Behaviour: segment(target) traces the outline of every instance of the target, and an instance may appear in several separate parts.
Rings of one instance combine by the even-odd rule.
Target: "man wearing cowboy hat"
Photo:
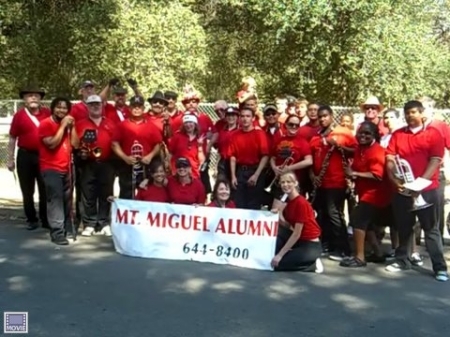
[[[380,117],[381,112],[384,110],[384,106],[381,104],[376,96],[370,96],[364,103],[360,104],[360,109],[364,112],[365,116],[365,121],[369,121],[377,125],[379,130],[380,136],[386,135],[389,131],[384,124],[383,120]],[[358,127],[357,129],[359,129],[359,125]]]
[[[27,230],[33,230],[39,227],[39,219],[45,228],[49,228],[47,218],[45,186],[40,173],[39,164],[39,147],[38,128],[42,120],[50,116],[50,109],[41,106],[40,102],[45,95],[45,91],[36,87],[29,87],[21,90],[19,94],[20,98],[24,100],[24,107],[14,114],[10,129],[7,166],[10,171],[14,171],[16,167],[14,155],[15,155],[16,141],[18,146],[17,157],[17,172],[23,199],[24,212],[27,219],[28,226]],[[39,194],[39,218],[37,216],[34,204],[35,183],[37,182]]]
[[[165,111],[168,105],[168,101],[165,97],[162,91],[156,91],[147,101],[150,103],[151,107],[148,113],[148,118],[158,129],[163,134],[164,123],[169,123],[169,114]]]

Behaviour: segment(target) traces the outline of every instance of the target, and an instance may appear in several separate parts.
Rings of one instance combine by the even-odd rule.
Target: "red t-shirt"
[[[104,107],[104,116],[110,120],[116,125],[129,118],[131,114],[131,111],[129,106],[125,105],[119,108],[112,104],[108,103],[106,103]]]
[[[385,157],[386,159],[385,149],[380,144],[375,142],[370,147],[363,147],[357,146],[354,155],[352,166],[352,170],[356,172],[371,172],[378,180],[363,178],[358,177],[355,181],[355,190],[360,200],[380,208],[387,206],[390,202],[391,189],[385,173]]]
[[[205,189],[201,181],[198,179],[193,178],[190,184],[182,185],[174,175],[168,178],[167,190],[172,203],[190,205],[195,204],[204,204],[206,200],[206,196]]]
[[[94,157],[93,153],[90,154],[90,159],[95,160],[93,159],[106,160],[111,156],[112,152],[111,146],[114,133],[115,126],[113,122],[106,118],[102,118],[100,125],[95,124],[90,118],[79,120],[76,124],[76,131],[81,143],[80,146],[85,145],[91,150],[92,150],[98,147],[101,149],[101,156],[97,158]],[[83,144],[83,137],[86,130],[96,130],[97,139],[94,143],[90,144]]]
[[[148,155],[157,145],[162,143],[163,139],[161,133],[154,124],[145,119],[139,122],[128,119],[119,124],[116,129],[113,137],[113,141],[117,142],[121,145],[122,150],[127,156],[131,156],[131,148],[136,144],[141,144],[143,148],[143,156]]]
[[[300,241],[310,241],[319,238],[321,234],[321,230],[318,224],[315,219],[314,211],[312,207],[306,199],[301,195],[287,202],[286,206],[283,211],[283,216],[286,221],[294,228],[297,224],[303,224],[303,226],[299,240]]]
[[[236,206],[234,202],[230,200],[225,204],[225,207],[223,208],[236,208]],[[217,201],[213,201],[211,202],[205,206],[209,207],[216,207],[220,208],[222,207],[215,202]]]
[[[18,147],[30,151],[39,151],[39,144],[40,142],[38,134],[38,126],[32,120],[25,110],[25,108],[22,108],[14,114],[10,128],[10,136],[18,139],[17,142]],[[33,115],[37,119],[38,123],[49,117],[51,113],[49,109],[41,107],[37,114]]]
[[[187,158],[190,161],[192,173],[194,178],[200,178],[200,173],[199,171],[200,167],[200,163],[198,155],[198,137],[193,138],[195,139],[190,140],[188,135],[185,132],[179,131],[172,136],[168,142],[168,149],[171,154],[171,161],[172,171],[175,175],[176,170],[175,165],[176,160],[181,157]],[[206,151],[206,141],[203,144],[203,148],[204,154]]]
[[[278,140],[286,134],[286,132],[285,128],[283,124],[279,123],[276,127],[272,128],[272,132],[268,125],[266,125],[262,128],[266,134],[269,148],[270,150],[274,147]]]
[[[183,124],[182,119],[184,115],[185,114],[181,111],[177,111],[174,115],[170,117],[170,123],[171,129],[173,134],[180,130]]]
[[[162,135],[163,133],[164,119],[162,115],[155,115],[150,111],[147,116],[147,119],[156,126],[159,131],[160,131]]]
[[[318,134],[321,129],[320,125],[316,126],[311,125],[309,122],[303,126],[300,127],[298,133],[298,135],[302,136],[304,138],[309,142],[312,138]]]
[[[434,157],[439,158],[443,158],[445,151],[444,139],[439,131],[433,127],[429,126],[416,133],[414,133],[407,127],[397,130],[393,133],[386,151],[387,155],[398,155],[409,163],[413,172],[415,178],[421,177],[424,174],[430,159]],[[423,191],[426,191],[436,189],[439,185],[439,170],[436,170],[431,178],[432,184]]]
[[[330,158],[328,167],[324,176],[323,177],[321,187],[326,188],[346,188],[347,184],[343,165],[341,152],[336,148],[332,153]],[[324,140],[322,136],[316,135],[311,140],[310,144],[313,157],[313,171],[316,176],[320,173],[326,156],[331,147],[329,144],[324,144]],[[357,143],[355,138],[349,129],[338,126],[325,138],[329,139],[334,138],[338,145],[346,147],[356,147]]]
[[[276,139],[274,146],[273,145],[271,156],[275,157],[275,164],[278,166],[282,165],[288,157],[292,158],[292,163],[288,165],[291,165],[297,163],[305,159],[305,156],[312,155],[310,146],[308,142],[302,137],[297,134],[293,136],[289,135],[286,135]],[[299,170],[295,173],[301,182],[302,180],[307,173],[308,168]]]
[[[149,184],[145,189],[139,188],[138,191],[136,195],[136,200],[152,202],[159,202],[166,203],[170,202],[170,200],[168,192],[166,187],[164,186],[157,186],[153,184]]]
[[[446,149],[450,150],[450,126],[446,123],[442,121],[438,120],[434,120],[428,125],[439,131],[441,135],[444,139],[444,144]]]
[[[89,114],[88,108],[85,102],[83,101],[82,101],[72,105],[70,112],[70,114],[75,120],[76,121],[83,119],[88,118]]]
[[[232,140],[234,137],[235,133],[239,130],[237,127],[230,130],[225,126],[221,128],[217,128],[218,132],[217,149],[221,159],[229,159],[229,150]]]
[[[379,133],[381,137],[385,136],[385,135],[389,134],[389,130],[385,125],[383,119],[379,118],[377,123],[374,122],[367,119],[365,119],[365,121],[369,121],[378,126]],[[357,130],[359,130],[361,124],[359,124],[356,129]]]
[[[218,132],[220,132],[218,131],[227,127],[227,123],[225,119],[225,118],[221,119],[220,119],[215,122],[214,127],[215,131]]]
[[[245,131],[241,129],[235,133],[231,142],[230,148],[230,152],[229,157],[235,157],[237,165],[244,165],[251,166],[258,165],[260,161],[263,156],[268,156],[270,152],[268,143],[266,135],[264,131],[260,129],[253,129],[249,131]]]
[[[43,142],[43,139],[49,137],[53,137],[57,132],[60,126],[60,123],[55,122],[52,117],[48,117],[41,122],[38,130],[39,144],[39,163],[41,172],[45,170],[52,170],[63,173],[68,173],[71,160],[72,147],[67,130],[60,143],[56,148],[52,149],[48,148]]]

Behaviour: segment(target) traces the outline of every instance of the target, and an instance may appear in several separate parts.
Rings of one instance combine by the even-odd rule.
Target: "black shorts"
[[[350,219],[351,226],[355,229],[366,230],[374,230],[376,227],[385,226],[384,224],[385,220],[383,219],[387,216],[386,212],[386,208],[380,208],[368,203],[361,201],[353,210]]]

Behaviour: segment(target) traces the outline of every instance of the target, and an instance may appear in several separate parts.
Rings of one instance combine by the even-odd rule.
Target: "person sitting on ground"
[[[299,184],[297,179],[295,173],[291,172],[281,174],[279,182],[282,189],[288,196],[288,202],[284,209],[280,215],[280,224],[277,237],[276,246],[276,254],[271,261],[271,265],[275,271],[314,271],[317,273],[323,273],[323,266],[320,258],[322,251],[320,240],[321,230],[315,219],[314,210],[307,200],[299,193]],[[278,213],[278,208],[271,211]]]
[[[236,208],[235,203],[230,199],[231,191],[231,185],[227,180],[223,178],[219,178],[216,182],[213,189],[212,196],[212,201],[207,205],[208,207],[231,208]]]

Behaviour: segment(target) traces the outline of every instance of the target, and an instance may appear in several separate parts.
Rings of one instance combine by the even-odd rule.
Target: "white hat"
[[[187,114],[183,116],[182,122],[185,123],[191,122],[197,124],[198,124],[198,119],[195,115],[189,114]]]
[[[370,96],[365,102],[360,105],[361,110],[364,110],[364,107],[367,106],[377,106],[379,107],[379,111],[382,111],[384,108],[385,107],[381,104],[376,96]]]
[[[93,95],[89,96],[86,100],[86,104],[95,103],[102,103],[102,100],[100,96],[96,95]]]

